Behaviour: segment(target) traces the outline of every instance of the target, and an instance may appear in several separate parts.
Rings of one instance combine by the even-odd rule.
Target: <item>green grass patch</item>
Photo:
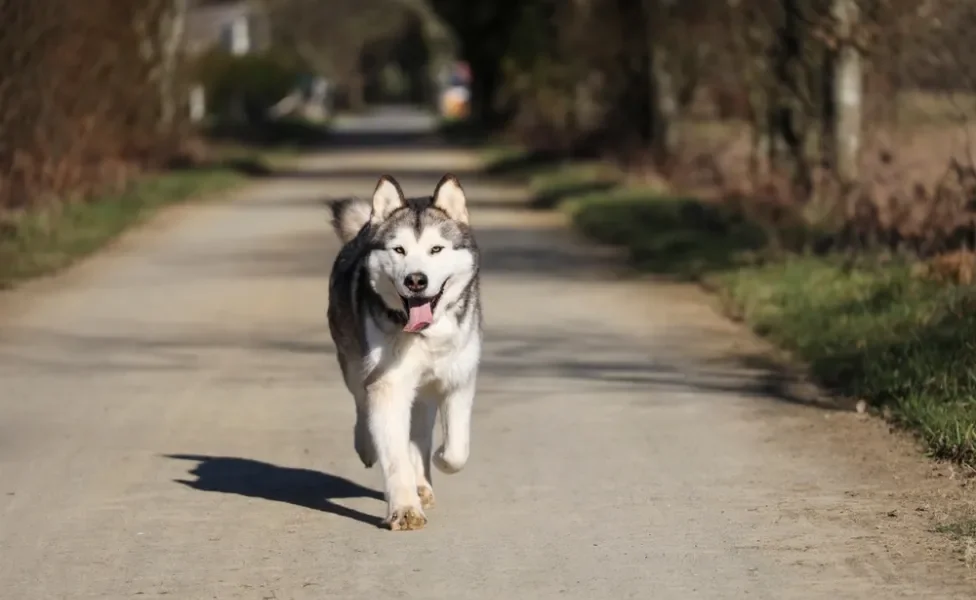
[[[558,193],[576,228],[596,241],[626,248],[636,268],[678,279],[705,281],[722,295],[730,309],[755,330],[808,364],[818,380],[843,396],[864,399],[898,423],[917,433],[934,456],[976,465],[976,289],[971,286],[945,285],[913,276],[909,265],[892,262],[854,266],[838,257],[771,254],[763,230],[736,213],[716,206],[639,187],[618,186],[597,192],[567,193],[567,177],[536,177],[534,189],[541,197]],[[577,186],[588,179],[578,174]]]
[[[174,171],[140,179],[123,192],[105,195],[88,201],[65,202],[41,209],[33,209],[9,215],[0,223],[0,287],[10,287],[19,281],[56,272],[99,249],[130,227],[143,221],[163,207],[176,204],[200,195],[225,190],[246,180],[246,175],[237,169],[223,167]]]
[[[817,379],[848,396],[866,399],[877,407],[886,407],[892,419],[919,434],[934,456],[976,465],[976,294],[971,287],[943,285],[913,277],[907,265],[846,269],[835,261],[822,258],[797,258],[723,273],[717,279],[719,288],[744,319],[757,331],[807,362]]]
[[[554,208],[573,198],[599,192],[608,192],[616,188],[621,184],[623,175],[617,167],[596,161],[590,162],[576,162],[566,163],[556,168],[543,168],[541,172],[530,175],[530,185],[536,192],[533,199],[533,206],[537,208]]]
[[[522,180],[527,181],[538,175],[546,173],[570,163],[570,160],[558,153],[545,151],[524,151],[516,149],[507,149],[502,152],[498,152],[494,159],[489,162],[485,170],[488,174],[501,178]]]
[[[964,540],[965,539],[976,539],[976,519],[967,519],[965,520],[941,524],[935,528],[936,532],[948,535],[956,539]]]
[[[496,177],[530,183],[539,191],[545,190],[549,185],[556,184],[561,179],[573,178],[572,170],[582,169],[587,172],[574,175],[577,182],[595,178],[598,174],[593,168],[597,161],[584,162],[565,153],[553,150],[538,150],[528,149],[516,144],[505,144],[497,142],[493,144],[481,144],[482,154],[486,165],[485,172]],[[545,184],[534,180],[538,178],[546,179]]]
[[[610,190],[563,197],[564,207],[571,215],[573,224],[584,234],[600,242],[626,247],[634,265],[638,268],[687,280],[692,280],[749,263],[753,253],[763,248],[766,239],[760,229],[714,206],[702,204],[691,199],[663,195],[653,190],[631,187],[618,187]]]

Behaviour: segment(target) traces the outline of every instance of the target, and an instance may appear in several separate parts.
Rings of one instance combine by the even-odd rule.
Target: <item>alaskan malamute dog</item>
[[[423,509],[434,505],[430,468],[431,459],[444,473],[456,473],[464,467],[469,454],[470,420],[482,340],[482,317],[479,292],[479,253],[470,227],[465,195],[457,179],[448,173],[438,183],[431,197],[405,198],[399,184],[388,174],[380,178],[370,201],[347,199],[332,202],[333,226],[344,245],[335,260],[331,275],[328,320],[345,383],[356,401],[357,415],[354,431],[354,448],[367,468],[378,462],[382,471],[388,508],[384,523],[393,530],[422,529],[428,521]],[[432,453],[434,421],[440,408],[444,443]]]

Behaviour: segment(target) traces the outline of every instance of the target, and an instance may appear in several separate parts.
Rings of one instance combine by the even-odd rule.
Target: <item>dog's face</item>
[[[368,267],[372,286],[390,309],[402,311],[408,316],[405,331],[415,333],[427,328],[461,297],[476,270],[477,256],[473,238],[467,224],[468,218],[464,193],[456,179],[448,174],[438,184],[432,197],[406,200],[394,179],[382,177],[374,193],[370,220],[375,230],[373,249],[368,257]]]

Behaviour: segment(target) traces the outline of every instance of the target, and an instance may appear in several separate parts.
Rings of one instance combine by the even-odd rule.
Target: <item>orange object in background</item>
[[[455,87],[446,90],[442,96],[441,108],[442,116],[446,118],[455,119],[466,118],[469,114],[470,110],[469,101],[469,95],[467,89],[460,87]]]
[[[455,63],[443,76],[439,104],[439,108],[442,118],[454,120],[467,118],[470,113],[470,106],[472,74],[469,65],[463,61]]]

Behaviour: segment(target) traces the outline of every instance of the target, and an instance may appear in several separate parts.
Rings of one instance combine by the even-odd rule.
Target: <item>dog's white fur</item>
[[[393,528],[415,529],[427,522],[422,505],[433,505],[433,493],[429,472],[435,418],[440,409],[444,440],[431,458],[440,471],[454,474],[464,468],[470,452],[470,422],[482,342],[480,324],[469,321],[480,318],[477,311],[470,311],[462,322],[445,316],[446,308],[457,301],[475,267],[471,253],[451,251],[451,241],[444,239],[437,228],[427,228],[418,239],[410,229],[395,236],[388,248],[372,252],[368,269],[373,287],[391,308],[401,308],[400,289],[405,274],[420,270],[429,276],[431,290],[445,286],[431,323],[420,335],[386,330],[367,315],[365,326],[366,351],[362,364],[363,382],[347,382],[356,396],[358,417],[354,440],[357,451],[367,464],[374,459],[381,467],[388,506],[387,521]],[[452,179],[436,190],[433,204],[447,213],[451,218],[467,224],[468,217],[464,192]],[[397,187],[382,180],[374,192],[368,221],[380,223],[404,202]],[[438,245],[444,249],[432,255],[429,250]],[[399,246],[405,253],[393,252]]]
[[[369,217],[370,222],[377,224],[383,221],[393,212],[403,204],[403,198],[399,189],[390,179],[382,178],[378,183],[373,195],[371,205],[371,213]]]

